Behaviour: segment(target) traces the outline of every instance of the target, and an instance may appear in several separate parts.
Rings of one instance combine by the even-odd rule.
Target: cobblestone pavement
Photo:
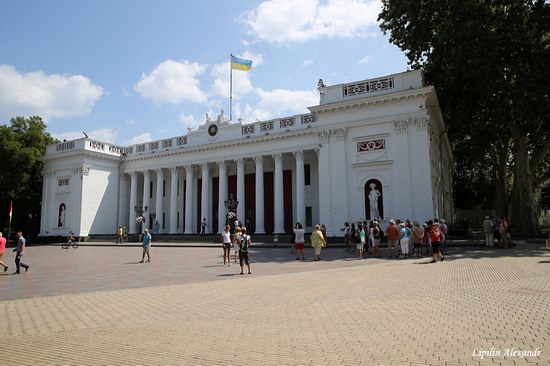
[[[27,274],[0,276],[0,338],[2,342],[0,365],[550,365],[550,252],[537,245],[526,245],[514,250],[483,250],[453,253],[442,263],[428,264],[429,258],[402,260],[374,259],[350,260],[342,249],[325,250],[322,262],[297,262],[286,249],[261,248],[252,253],[253,275],[239,276],[237,266],[223,267],[218,248],[157,248],[150,264],[135,264],[140,258],[139,248],[84,248],[65,250],[55,247],[30,247],[24,257],[31,267]],[[532,351],[529,356],[517,352]]]

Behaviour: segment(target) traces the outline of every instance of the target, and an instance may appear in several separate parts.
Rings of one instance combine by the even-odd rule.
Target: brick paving
[[[151,264],[135,264],[141,258],[138,247],[83,247],[65,250],[48,246],[28,248],[25,258],[31,267],[28,273],[19,275],[0,275],[0,338],[2,342],[0,365],[550,365],[550,252],[539,245],[524,245],[512,250],[453,251],[444,263],[428,264],[429,258],[403,260],[369,259],[358,261],[340,248],[326,249],[321,262],[297,262],[286,248],[256,248],[252,254],[253,274],[240,276],[238,266],[223,267],[219,248],[154,248]],[[536,352],[538,347],[539,355],[527,356],[513,353],[519,350]],[[11,251],[5,259],[13,270]]]

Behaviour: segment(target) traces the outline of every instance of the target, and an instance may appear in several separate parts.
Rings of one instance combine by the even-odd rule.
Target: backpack
[[[248,235],[244,235],[241,237],[240,244],[240,250],[244,252],[247,252],[249,247],[249,237]]]
[[[436,228],[433,228],[430,233],[431,237],[431,241],[434,242],[440,242],[441,240],[441,234],[440,229]]]

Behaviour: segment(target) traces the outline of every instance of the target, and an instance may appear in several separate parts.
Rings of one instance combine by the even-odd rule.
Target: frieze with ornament
[[[242,133],[243,135],[247,135],[255,133],[255,125],[247,125],[242,127]]]
[[[90,147],[93,149],[99,150],[103,151],[104,149],[104,144],[99,142],[93,141],[89,141],[90,143]]]
[[[357,152],[365,152],[372,151],[383,150],[386,148],[385,143],[385,139],[374,139],[376,140],[371,140],[361,141],[357,142]]]
[[[75,145],[74,141],[69,141],[71,142],[66,142],[60,143],[56,145],[56,151],[61,151],[70,150],[75,148]]]
[[[70,181],[69,178],[62,178],[58,179],[58,186],[69,186]]]
[[[280,127],[283,128],[290,127],[295,125],[295,118],[293,117],[291,118],[284,118],[280,120]]]
[[[270,122],[263,122],[260,124],[260,128],[261,132],[272,131],[274,128],[274,122],[272,121],[268,121]]]
[[[303,115],[301,116],[302,124],[308,124],[316,122],[317,120],[316,116],[313,114],[306,114],[308,115]]]
[[[178,137],[176,141],[176,142],[178,146],[185,145],[187,144],[187,136],[181,136],[183,137]]]
[[[168,148],[172,147],[172,139],[166,139],[168,140],[163,140],[162,143],[162,147],[164,148]]]

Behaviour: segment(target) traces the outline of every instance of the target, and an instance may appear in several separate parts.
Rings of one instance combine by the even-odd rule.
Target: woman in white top
[[[297,223],[294,229],[295,237],[295,245],[297,257],[296,260],[305,260],[304,253],[304,244],[305,240],[304,237],[304,233],[305,231],[300,223]]]
[[[223,247],[223,255],[224,265],[227,263],[228,266],[230,266],[230,254],[231,244],[230,231],[230,227],[231,226],[227,225],[221,235],[221,240]]]

